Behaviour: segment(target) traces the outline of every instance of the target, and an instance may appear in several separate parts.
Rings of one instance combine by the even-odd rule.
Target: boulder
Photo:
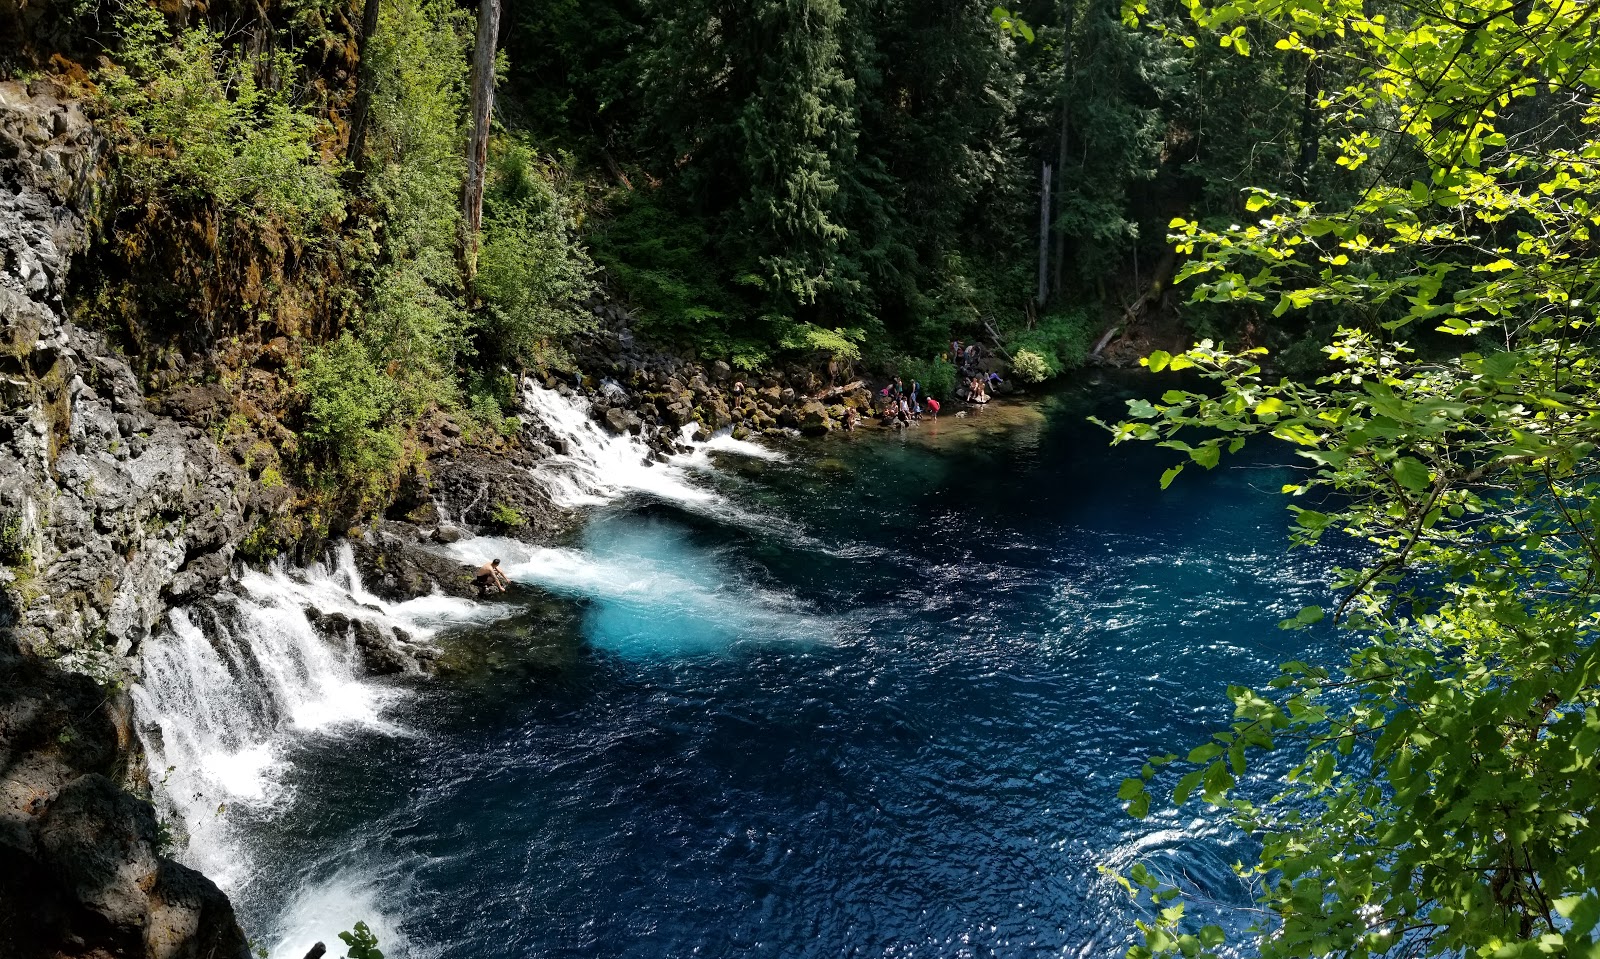
[[[619,434],[629,433],[637,435],[642,431],[643,421],[639,415],[631,410],[619,407],[613,407],[606,412],[604,420],[609,429],[613,432]]]
[[[820,402],[814,400],[806,403],[802,408],[799,415],[799,430],[807,435],[823,435],[835,429],[835,424],[828,411]]]

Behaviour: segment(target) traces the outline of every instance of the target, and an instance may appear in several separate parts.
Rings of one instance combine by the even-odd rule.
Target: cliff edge
[[[134,793],[148,789],[119,665],[157,623],[169,598],[198,590],[226,574],[234,546],[247,528],[240,473],[199,430],[156,415],[146,407],[137,376],[102,337],[76,327],[65,313],[64,296],[71,257],[85,247],[99,187],[103,146],[86,117],[52,83],[0,83],[0,931],[0,957],[119,957],[243,959],[249,951],[227,898],[208,879],[162,855],[162,833],[149,802]]]

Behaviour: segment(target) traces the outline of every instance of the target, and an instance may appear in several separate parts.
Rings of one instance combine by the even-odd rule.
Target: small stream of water
[[[516,588],[495,605],[433,598],[391,605],[367,594],[350,567],[250,574],[233,597],[173,614],[169,629],[148,645],[136,698],[163,800],[188,826],[186,857],[233,894],[249,933],[287,959],[365,919],[391,957],[946,956],[1118,955],[1129,942],[1133,908],[1098,868],[1147,860],[1227,910],[1247,897],[1229,871],[1243,841],[1188,811],[1128,820],[1115,799],[1117,784],[1148,754],[1186,745],[1226,718],[1225,684],[1264,681],[1281,659],[1318,657],[1323,636],[1278,631],[1276,621],[1324,597],[1324,556],[1285,553],[1281,466],[1248,458],[1157,490],[1162,450],[1109,450],[1086,414],[1118,415],[1106,394],[1070,393],[919,426],[904,437],[858,434],[770,447],[718,439],[667,465],[645,466],[642,446],[598,431],[576,401],[533,387],[527,405],[568,442],[567,455],[529,479],[593,513],[578,541],[556,549],[482,538],[449,547],[464,564],[499,555]],[[436,678],[358,679],[352,652],[319,640],[302,611],[306,605],[399,626],[442,647],[446,670]]]

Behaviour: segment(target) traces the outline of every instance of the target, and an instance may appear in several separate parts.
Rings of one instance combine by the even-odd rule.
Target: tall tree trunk
[[[1299,152],[1295,167],[1295,177],[1303,187],[1309,187],[1309,178],[1319,151],[1321,131],[1321,114],[1318,105],[1322,90],[1322,67],[1320,55],[1325,43],[1320,37],[1311,42],[1313,52],[1308,61],[1305,76],[1304,91],[1299,138]]]
[[[464,189],[464,218],[463,259],[468,277],[475,273],[478,238],[481,229],[482,205],[485,181],[490,120],[492,113],[495,77],[494,67],[500,14],[500,0],[481,0],[478,20],[471,81],[472,97],[472,134],[468,152],[467,177]]]
[[[355,102],[352,112],[346,158],[347,163],[352,170],[359,171],[364,156],[364,142],[369,119],[373,73],[369,58],[371,40],[377,29],[381,0],[365,0],[358,44],[359,69]]]
[[[1043,167],[1040,206],[1039,255],[1037,304],[1041,307],[1046,303],[1049,290],[1049,240],[1051,221],[1051,166],[1047,162]]]
[[[1071,84],[1073,73],[1073,32],[1075,16],[1075,0],[1067,0],[1064,11],[1063,24],[1063,61],[1062,94],[1057,169],[1060,173],[1058,191],[1065,192],[1069,180],[1065,175],[1069,149],[1069,131]],[[1054,257],[1053,287],[1059,297],[1064,285],[1064,277],[1068,251],[1067,238],[1064,231],[1059,229]],[[1058,217],[1064,204],[1058,203],[1056,208]]]

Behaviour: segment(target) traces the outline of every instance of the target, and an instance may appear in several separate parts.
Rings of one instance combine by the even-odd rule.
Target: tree
[[[1263,190],[1248,195],[1259,223],[1210,229],[1187,219],[1172,223],[1198,301],[1287,312],[1334,308],[1351,321],[1326,351],[1337,371],[1313,385],[1266,378],[1256,357],[1203,344],[1180,355],[1152,354],[1150,369],[1199,369],[1214,391],[1169,390],[1158,403],[1134,402],[1113,441],[1158,441],[1208,469],[1257,437],[1288,442],[1307,467],[1290,485],[1293,542],[1355,541],[1360,565],[1336,572],[1333,620],[1359,640],[1343,665],[1288,663],[1267,690],[1231,689],[1235,722],[1184,756],[1155,757],[1119,793],[1136,816],[1149,810],[1152,784],[1171,783],[1175,803],[1200,795],[1261,840],[1260,857],[1242,873],[1258,885],[1261,909],[1252,929],[1261,955],[1590,955],[1600,948],[1600,818],[1600,473],[1592,457],[1600,438],[1591,233],[1600,185],[1600,106],[1592,96],[1600,65],[1593,5],[1560,0],[1481,5],[1426,3],[1391,19],[1371,4],[1245,2],[1190,7],[1200,38],[1233,46],[1251,30],[1266,31],[1280,49],[1312,54],[1311,36],[1341,36],[1349,81],[1318,99],[1348,125],[1338,165],[1366,172],[1366,191],[1338,209]],[[1180,888],[1139,866],[1123,882],[1161,906],[1131,954],[1216,955],[1225,938],[1220,926],[1192,927]],[[1464,338],[1465,351],[1423,358],[1398,339],[1430,328]],[[1325,612],[1314,607],[1285,622],[1290,628],[1318,623]]]
[[[356,95],[352,110],[346,161],[351,170],[359,170],[365,150],[365,136],[370,114],[371,90],[375,77],[369,62],[369,48],[378,26],[381,1],[377,0],[363,0],[363,10],[358,45],[359,67]]]
[[[469,276],[474,272],[479,233],[481,229],[483,199],[488,160],[488,144],[496,78],[495,53],[499,32],[500,0],[480,0],[471,78],[471,137],[468,149],[467,173],[463,194],[464,224],[464,262]]]

